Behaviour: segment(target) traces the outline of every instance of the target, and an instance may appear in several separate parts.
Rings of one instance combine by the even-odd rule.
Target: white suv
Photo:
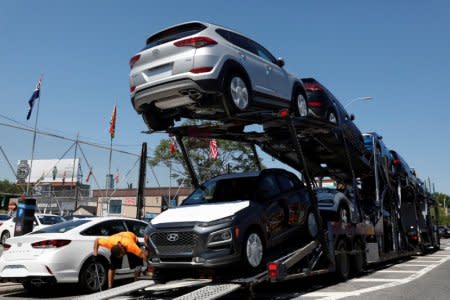
[[[288,108],[296,115],[305,116],[307,112],[305,91],[301,80],[283,69],[284,61],[276,58],[260,44],[236,32],[217,25],[194,21],[173,26],[149,37],[145,48],[130,59],[130,85],[131,99],[136,111],[142,115],[149,128],[155,130],[163,130],[173,125],[174,121],[182,117],[203,119],[232,118],[237,113],[265,109],[277,109]]]

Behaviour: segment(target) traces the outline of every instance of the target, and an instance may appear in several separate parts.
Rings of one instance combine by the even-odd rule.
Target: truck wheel
[[[314,239],[317,237],[318,231],[318,225],[316,221],[316,219],[312,211],[309,211],[308,215],[307,216],[307,223],[308,233],[310,237],[310,238]]]
[[[294,96],[293,99],[293,106],[292,108],[295,115],[295,116],[300,117],[306,117],[308,114],[308,109],[306,99],[304,95],[299,91],[297,91]]]
[[[158,131],[162,130],[166,130],[168,127],[173,126],[174,123],[173,119],[169,118],[163,118],[159,116],[155,113],[151,111],[147,111],[142,114],[143,118],[148,127],[153,130]]]
[[[336,270],[336,274],[340,281],[345,281],[348,279],[350,267],[348,254],[344,253],[340,253],[335,255],[336,259],[335,258]],[[346,251],[346,247],[345,242],[344,240],[340,240],[337,244],[336,246],[336,250],[339,251]]]
[[[354,249],[357,251],[362,251],[357,253],[353,256],[353,272],[356,276],[364,272],[366,264],[365,254],[364,249],[362,242],[359,241],[355,243]]]
[[[107,273],[108,271],[106,262],[90,259],[83,266],[80,272],[79,277],[79,283],[82,289],[90,293],[99,291],[100,289],[104,290],[107,286]]]
[[[10,239],[10,234],[7,230],[3,232],[1,236],[1,244],[3,245],[6,241],[9,237]]]
[[[247,110],[249,108],[251,101],[251,92],[249,87],[244,78],[240,74],[236,73],[230,73],[225,81],[224,92],[227,102],[229,105],[230,113],[242,112]]]
[[[244,240],[243,247],[243,259],[246,265],[247,269],[252,270],[257,270],[262,266],[264,254],[264,245],[261,236],[258,232],[253,230],[249,232]]]

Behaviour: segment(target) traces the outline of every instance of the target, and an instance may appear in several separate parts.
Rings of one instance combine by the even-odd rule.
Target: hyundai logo
[[[174,242],[178,240],[179,238],[179,237],[178,233],[170,233],[168,234],[167,235],[167,240],[171,242]]]

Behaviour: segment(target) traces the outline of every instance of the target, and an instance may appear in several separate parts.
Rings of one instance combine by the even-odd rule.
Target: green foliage
[[[7,180],[0,180],[0,193],[14,194],[18,194],[19,195],[23,193],[22,189],[18,186],[16,184],[12,183]]]
[[[446,216],[445,212],[445,208],[447,208],[447,209],[450,214],[450,210],[448,208],[450,205],[450,196],[446,194],[442,193],[435,193],[432,195],[433,199],[434,199],[438,201],[439,209],[439,224],[444,225],[450,226],[450,215]]]
[[[183,142],[197,174],[200,183],[212,177],[229,172],[242,172],[255,170],[254,156],[250,146],[242,143],[223,140],[217,140],[218,156],[216,160],[211,159],[209,147],[210,139],[188,138],[183,138]],[[149,162],[150,165],[155,166],[161,164],[172,170],[172,177],[177,181],[179,185],[184,185],[191,186],[191,181],[180,148],[176,145],[177,150],[175,154],[170,152],[170,139],[162,139],[153,154],[153,158]]]

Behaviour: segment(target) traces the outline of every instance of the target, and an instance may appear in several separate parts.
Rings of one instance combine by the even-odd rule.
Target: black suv
[[[419,183],[413,171],[406,162],[396,151],[392,150],[390,150],[391,153],[393,157],[394,172],[394,176],[398,179],[403,187],[410,187],[414,189],[418,187]]]
[[[218,176],[205,182],[190,195],[179,207],[168,209],[153,219],[146,231],[146,241],[150,251],[149,260],[157,271],[166,268],[183,268],[204,267],[208,268],[228,266],[233,263],[243,263],[239,266],[251,270],[264,266],[264,258],[267,250],[294,237],[298,239],[301,230],[305,230],[305,236],[315,237],[317,233],[317,226],[313,215],[309,196],[302,182],[292,173],[279,169],[266,169],[262,171]]]

